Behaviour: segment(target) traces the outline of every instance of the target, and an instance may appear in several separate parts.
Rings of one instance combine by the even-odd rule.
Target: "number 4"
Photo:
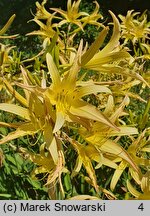
[[[143,203],[141,203],[138,208],[139,210],[143,211],[144,209]]]

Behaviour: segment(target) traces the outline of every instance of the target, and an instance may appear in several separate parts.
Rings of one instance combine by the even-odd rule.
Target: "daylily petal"
[[[62,10],[63,9],[55,8],[51,8],[51,10],[52,10],[59,13],[67,19],[67,12]]]
[[[81,55],[83,46],[83,40],[81,40],[79,46],[77,53],[75,57],[74,62],[69,72],[68,76],[65,81],[66,85],[70,88],[73,88],[75,86],[75,82],[77,78],[78,73],[80,68],[80,64],[79,66],[81,59],[80,60]]]
[[[113,191],[115,188],[117,183],[120,178],[120,177],[127,166],[128,164],[124,161],[122,161],[119,165],[117,169],[115,171],[111,180],[110,187],[111,190]]]
[[[28,107],[28,105],[27,100],[16,91],[6,79],[3,80],[3,81],[5,84],[10,93],[14,96],[15,96],[16,99],[22,104],[27,107]]]
[[[49,145],[50,146],[53,139],[52,126],[49,124],[45,124],[45,125],[43,130],[44,140],[46,144],[47,149],[49,149]]]
[[[43,29],[46,29],[48,27],[44,24],[42,24],[44,23],[39,20],[35,18],[34,21],[35,22]]]
[[[49,150],[55,164],[57,164],[58,160],[58,152],[57,143],[55,137],[53,137],[51,144],[49,146],[48,150]]]
[[[32,125],[34,124],[29,123],[25,123],[23,124],[20,126],[19,126],[17,130],[8,134],[8,135],[4,137],[0,140],[0,144],[3,144],[7,142],[23,136],[28,135],[32,135],[38,132],[38,130],[35,130],[34,126]]]
[[[89,127],[90,129],[90,121],[88,119],[74,115],[69,112],[69,119],[73,122],[75,122],[82,125],[84,127],[88,129]]]
[[[135,189],[132,185],[128,179],[127,181],[127,188],[131,194],[137,198],[141,195],[143,195]]]
[[[86,95],[92,94],[96,94],[100,92],[107,93],[111,94],[111,90],[105,86],[95,85],[87,85],[89,86],[84,86],[79,88],[77,94],[76,93],[76,98],[80,98]]]
[[[101,50],[101,56],[105,56],[107,52],[108,53],[111,52],[118,44],[118,42],[120,38],[120,24],[118,20],[114,14],[113,12],[109,11],[109,12],[111,15],[113,19],[114,26],[113,29],[113,33],[111,38],[107,45]]]
[[[105,157],[103,157],[101,163],[104,165],[114,169],[117,169],[118,165],[113,161]],[[98,168],[98,164],[97,166],[94,168]]]
[[[60,149],[58,152],[58,159],[57,164],[54,169],[52,173],[48,176],[47,183],[44,185],[49,185],[54,181],[55,181],[58,176],[61,175],[62,171],[63,172],[65,160],[64,162],[64,156],[62,151]]]
[[[57,132],[63,125],[65,121],[65,120],[64,116],[62,112],[58,111],[56,114],[56,120],[55,125],[53,131],[53,133]]]
[[[126,161],[138,172],[139,172],[139,169],[137,165],[132,159],[130,155],[118,144],[111,140],[107,140],[103,145],[102,144],[100,148],[101,150],[102,151],[107,152],[118,156],[119,157],[123,158]]]
[[[74,196],[68,199],[69,200],[101,200],[99,197],[87,195],[76,195],[78,196]]]
[[[82,55],[81,60],[81,65],[82,67],[88,63],[93,57],[97,52],[102,44],[103,44],[105,38],[108,32],[108,28],[104,28],[100,33],[98,37],[97,38],[86,52],[86,53]]]
[[[42,154],[32,153],[25,149],[21,148],[21,152],[25,154],[30,160],[39,166],[40,166],[36,173],[34,170],[32,174],[34,173],[35,175],[41,173],[48,172],[50,173],[54,167],[55,166],[51,157],[50,158],[50,154],[49,154],[46,156],[40,155]]]
[[[116,131],[112,130],[110,132],[110,129],[108,133],[106,132],[108,136],[120,136],[131,135],[138,134],[138,129],[134,127],[125,126],[122,126],[118,127],[120,131]]]
[[[96,169],[100,168],[103,165],[108,166],[114,169],[116,169],[118,167],[116,163],[108,159],[102,155],[102,152],[101,154],[94,145],[90,144],[89,144],[85,146],[85,149],[87,156],[98,163],[95,168]]]
[[[58,70],[53,60],[52,56],[48,53],[46,55],[46,59],[49,72],[51,76],[52,82],[54,86],[60,86],[61,84],[60,75]]]
[[[107,126],[103,127],[101,123],[97,122],[93,124],[92,133],[91,135],[87,133],[87,138],[88,140],[92,140],[93,139],[95,141],[100,142],[104,136],[107,137],[120,136],[131,135],[138,134],[138,130],[136,128],[132,127],[124,126],[119,126],[121,127],[118,126],[119,131],[113,130],[111,129]],[[80,128],[79,130],[81,134],[85,136],[86,138],[86,132],[85,128]]]
[[[80,157],[78,156],[76,160],[75,166],[72,172],[71,177],[73,178],[74,177],[78,174],[81,169],[82,165],[82,161]]]
[[[81,162],[82,160],[82,163],[84,166],[91,180],[93,185],[98,193],[98,191],[99,191],[97,183],[97,181],[94,169],[92,163],[90,159],[87,155],[84,149],[85,149],[83,145],[82,145],[76,141],[67,136],[68,141],[70,142],[78,153],[79,157],[78,155],[79,159],[78,157],[79,162],[79,166],[76,167],[80,168]]]
[[[8,127],[13,128],[18,128],[21,124],[22,126],[22,122],[13,123],[1,122],[0,121],[0,126]]]
[[[29,112],[28,109],[22,107],[14,104],[2,103],[0,103],[0,110],[1,110],[15,114],[20,116],[25,119],[30,120]]]
[[[101,66],[107,64],[112,63],[113,61],[113,63],[123,59],[129,58],[130,56],[130,54],[125,51],[121,51],[109,53],[107,55],[103,56],[101,55],[101,51],[96,54],[95,55],[93,59],[86,64],[85,68],[96,70],[102,71],[101,70]],[[112,69],[110,68],[109,68],[110,70]]]
[[[109,126],[110,127],[115,128],[113,129],[118,130],[117,126],[116,126],[106,117],[94,106],[83,101],[77,101],[76,104],[76,106],[71,106],[70,111],[72,114],[86,118],[97,121],[101,122]]]

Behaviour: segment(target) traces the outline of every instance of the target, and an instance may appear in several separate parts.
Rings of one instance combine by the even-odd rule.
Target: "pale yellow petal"
[[[120,24],[118,20],[112,11],[109,11],[109,12],[111,15],[113,19],[113,24],[114,24],[112,37],[111,38],[107,45],[101,50],[101,55],[103,56],[108,53],[112,51],[118,44],[120,37]]]
[[[74,196],[68,199],[69,200],[101,200],[99,197],[87,195],[76,195],[78,196]]]
[[[67,79],[65,80],[66,84],[68,87],[68,88],[72,88],[72,86],[75,86],[75,82],[77,78],[78,73],[80,70],[81,55],[83,46],[83,40],[81,40],[79,45],[77,53],[74,59],[74,61],[68,75]]]
[[[106,71],[107,67],[107,63],[108,64],[110,64],[113,62],[113,63],[118,61],[123,60],[130,57],[130,54],[129,53],[125,51],[121,51],[109,53],[104,56],[102,56],[101,51],[96,54],[95,55],[92,60],[88,62],[85,66],[85,68],[89,69],[98,70],[96,71],[101,71],[105,69]],[[112,64],[112,66],[112,67],[116,66],[113,64]],[[111,65],[109,65],[108,66],[109,68]],[[111,67],[109,69],[111,70]]]
[[[101,122],[104,124],[108,125],[110,127],[114,128],[116,130],[120,130],[111,122],[110,121],[107,117],[106,117],[94,106],[85,102],[81,101],[77,101],[77,105],[70,108],[70,112],[75,115],[83,117],[89,119]]]
[[[23,105],[27,107],[28,107],[28,104],[26,99],[18,93],[6,79],[3,79],[3,81],[5,84],[10,93]]]
[[[137,198],[142,194],[136,190],[132,185],[128,179],[127,182],[127,188],[131,194]]]
[[[111,140],[107,140],[103,145],[102,144],[100,148],[101,150],[101,151],[110,153],[122,158],[129,163],[129,165],[133,167],[138,173],[139,171],[139,169],[137,165],[133,160],[130,155],[129,155],[125,149],[118,144]]]
[[[2,126],[12,128],[17,128],[23,123],[21,122],[13,123],[1,122],[0,121],[0,126]]]
[[[49,146],[48,150],[49,150],[55,164],[57,164],[58,160],[58,152],[57,143],[55,137],[53,137],[51,144]]]
[[[124,161],[122,161],[119,165],[117,169],[116,169],[114,173],[111,181],[110,188],[112,191],[114,190],[117,184],[117,183],[121,176],[123,172],[127,166],[127,163]]]
[[[134,127],[125,126],[121,126],[119,127],[118,127],[120,131],[115,131],[113,130],[108,132],[108,136],[120,136],[131,135],[138,134],[138,129]]]
[[[53,85],[57,87],[58,89],[61,84],[60,75],[58,70],[53,60],[52,56],[48,53],[46,55],[46,59],[49,72],[50,73]]]
[[[87,85],[89,86],[84,86],[79,88],[77,94],[76,93],[76,98],[80,98],[86,95],[92,94],[96,94],[101,92],[106,93],[107,93],[111,94],[111,90],[105,86],[95,85]]]
[[[25,119],[28,120],[30,120],[29,112],[28,109],[25,108],[14,104],[2,103],[0,103],[0,110],[1,110],[12,113],[16,115],[20,116]]]
[[[55,127],[54,125],[53,133],[57,132],[63,125],[65,121],[64,114],[61,112],[57,112],[56,114],[56,118]]]
[[[15,139],[18,138],[22,137],[26,135],[32,135],[38,132],[38,131],[34,129],[34,126],[30,123],[26,123],[22,124],[20,127],[19,126],[17,130],[10,133],[6,136],[4,137],[0,140],[0,144],[3,144],[10,141]]]
[[[72,178],[76,176],[78,174],[81,169],[82,165],[82,161],[80,157],[78,156],[76,160],[76,163],[71,175]]]
[[[83,66],[87,64],[93,57],[97,52],[102,44],[103,44],[105,38],[108,32],[108,28],[104,28],[100,33],[98,37],[97,38],[86,52],[82,57],[81,60],[81,65]]]

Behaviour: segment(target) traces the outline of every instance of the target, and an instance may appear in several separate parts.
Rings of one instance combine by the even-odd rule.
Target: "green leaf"
[[[13,197],[12,196],[11,194],[4,194],[0,193],[0,197],[9,198]]]

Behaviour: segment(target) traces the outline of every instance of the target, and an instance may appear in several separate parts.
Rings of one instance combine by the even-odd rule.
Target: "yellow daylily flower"
[[[74,177],[80,170],[82,166],[82,164],[85,168],[88,174],[91,181],[91,183],[94,187],[97,192],[99,192],[99,188],[97,184],[97,181],[95,171],[92,164],[90,157],[88,156],[88,152],[86,150],[86,146],[85,146],[81,144],[75,140],[74,140],[68,136],[64,133],[63,132],[64,139],[65,139],[71,143],[74,148],[77,152],[78,153],[78,157],[76,161],[76,164],[72,173],[72,177]]]
[[[119,131],[115,131],[111,128],[110,128],[106,125],[101,124],[103,123],[97,122],[92,122],[90,130],[88,127],[88,131],[86,128],[82,127],[79,128],[79,132],[82,137],[86,140],[89,145],[94,145],[100,151],[102,155],[106,153],[113,155],[117,158],[121,158],[121,161],[123,158],[124,163],[131,165],[131,167],[138,172],[138,168],[136,164],[132,159],[128,152],[123,149],[115,140],[111,140],[110,137],[114,137],[115,136],[120,137],[126,135],[131,135],[138,134],[138,130],[136,128],[128,126],[118,126]],[[104,112],[109,118],[114,123],[119,121],[119,117],[123,115],[123,111],[125,106],[127,103],[127,97],[125,97],[125,98],[121,105],[114,112],[113,108],[113,104],[108,103],[107,106],[109,107],[106,107]],[[105,159],[101,160],[101,164],[103,162],[106,166],[106,164],[110,166],[110,167],[114,167],[114,163],[110,161],[108,161],[108,158],[104,156]],[[97,155],[95,153],[95,155],[97,159]],[[110,116],[110,113],[114,113],[112,114]]]
[[[59,182],[62,186],[60,175],[61,177],[62,172],[67,172],[67,169],[64,168],[65,163],[63,154],[61,150],[58,150],[58,160],[57,164],[55,164],[53,158],[49,152],[45,152],[45,144],[42,144],[39,149],[40,154],[34,153],[32,153],[27,150],[23,148],[20,148],[20,152],[24,154],[26,158],[27,158],[37,165],[38,166],[34,168],[31,174],[32,178],[36,178],[36,175],[43,173],[49,174],[48,175],[47,181],[45,185],[48,186],[49,186],[54,182],[55,182],[57,178]]]
[[[33,170],[31,174],[32,178],[35,178],[36,175],[40,173],[51,173],[55,166],[55,165],[51,156],[48,152],[48,154],[46,154],[44,149],[45,147],[43,143],[40,147],[39,152],[39,154],[31,152],[30,153],[27,149],[23,148],[20,148],[20,152],[27,158],[31,161],[38,165],[39,166],[34,169]]]
[[[47,20],[46,24],[45,24],[41,21],[36,18],[36,17],[32,20],[35,22],[40,26],[40,30],[37,30],[29,33],[26,35],[39,35],[45,38],[51,39],[52,38],[53,38],[56,33],[56,31],[52,28],[56,26],[56,24],[52,24],[52,20],[54,16],[53,13]]]
[[[114,73],[126,76],[127,77],[132,77],[135,79],[139,80],[149,86],[149,85],[137,71],[132,69],[132,73],[129,67],[129,65],[124,64],[127,58],[129,61],[133,61],[133,59],[130,55],[125,49],[123,50],[118,49],[117,44],[118,46],[120,35],[120,26],[119,22],[113,13],[110,11],[111,15],[113,19],[114,26],[113,29],[113,33],[110,40],[106,46],[101,50],[99,50],[99,49],[103,43],[106,36],[108,32],[108,28],[106,27],[102,30],[97,38],[85,53],[82,55],[81,60],[81,67],[88,70],[94,70],[99,72],[110,73]]]
[[[60,14],[61,14],[64,19],[63,20],[59,22],[59,26],[60,26],[66,23],[71,23],[76,24],[79,28],[83,30],[82,23],[81,24],[82,19],[80,17],[84,16],[88,16],[89,14],[85,12],[79,12],[79,7],[81,0],[74,1],[73,4],[71,0],[68,0],[67,5],[67,11],[65,11],[61,9],[55,8],[51,8],[51,10],[55,10],[54,11],[59,13]]]
[[[100,7],[97,1],[94,1],[94,2],[96,5],[95,9],[92,14],[89,15],[82,18],[81,21],[83,22],[83,26],[85,26],[87,24],[95,25],[99,27],[104,27],[104,25],[97,21],[100,19],[103,19],[103,16],[100,14],[99,9]]]
[[[146,148],[147,143],[148,143],[146,139],[143,138],[145,134],[146,130],[138,137],[138,138],[134,140],[130,146],[128,148],[127,152],[130,156],[137,167],[143,166],[144,168],[144,169],[148,170],[148,168],[150,165],[150,160],[143,157],[142,158],[142,154],[139,158],[139,154],[138,150],[142,152],[149,152],[150,150],[150,148]],[[139,199],[145,199],[149,193],[148,188],[149,187],[147,187],[150,182],[149,178],[149,171],[147,171],[147,175],[146,173],[144,177],[141,172],[141,171],[137,172],[137,170],[133,169],[132,165],[130,168],[129,166],[129,172],[131,176],[137,184],[141,186],[141,188],[144,193],[145,194],[142,194],[135,189],[129,181],[127,183],[127,187],[129,191],[131,194]],[[111,181],[111,185],[110,186],[111,190],[115,190],[114,189],[120,177],[128,165],[126,161],[121,161],[118,167],[115,171]]]
[[[40,97],[42,96],[36,94],[34,91],[30,92],[26,90],[24,90],[24,91],[26,98],[25,98],[18,93],[18,92],[14,90],[12,86],[5,79],[4,84],[5,82],[7,88],[11,94],[15,95],[16,99],[24,106],[16,105],[17,104],[0,103],[0,110],[7,112],[9,112],[15,115],[20,116],[23,121],[21,121],[18,123],[12,123],[0,122],[0,125],[3,126],[12,128],[17,129],[2,138],[1,137],[0,144],[3,144],[7,142],[26,135],[33,135],[39,132],[42,132],[44,137],[44,141],[46,144],[46,146],[53,158],[54,162],[56,162],[58,157],[57,150],[57,146],[56,142],[55,137],[52,132],[53,130],[55,119],[55,113],[49,100],[44,99]],[[22,72],[24,81],[24,85],[28,85],[28,80],[24,77],[27,77],[26,71],[22,68]]]
[[[110,11],[109,11],[113,19],[114,26],[113,31],[112,37],[111,38],[107,45],[101,50],[96,53],[95,55],[94,50],[95,49],[99,49],[99,48],[103,43],[108,31],[108,28],[102,31],[97,39],[102,38],[101,42],[97,48],[94,43],[97,41],[95,41],[91,46],[87,52],[87,53],[84,54],[81,59],[81,65],[83,68],[95,70],[97,71],[108,72],[115,69],[115,66],[117,69],[117,65],[111,63],[119,61],[123,59],[128,58],[130,57],[129,53],[126,51],[125,50],[117,51],[115,49],[119,42],[120,34],[120,25],[118,20],[114,14]],[[89,58],[88,55],[90,52],[91,54],[91,50],[94,55],[90,54],[91,55]]]
[[[150,29],[150,22],[147,21],[147,16],[145,12],[140,16],[139,17],[140,12],[132,12],[135,10],[131,10],[129,11],[128,11],[126,16],[120,15],[119,16],[122,22],[121,24],[122,32],[122,36],[125,40],[125,45],[130,39],[134,44],[139,41],[137,40],[142,40],[144,43],[146,38],[149,39]],[[135,17],[137,18],[134,18]]]
[[[141,187],[141,189],[143,193],[140,192],[136,189],[134,187],[128,179],[127,182],[127,188],[131,194],[135,197],[136,200],[149,200],[150,198],[150,171],[146,171],[148,172],[144,175],[143,176],[140,183]]]
[[[44,131],[46,134],[46,129],[48,126],[49,130],[49,136],[51,141],[52,137],[52,126],[50,122],[51,117],[47,115],[46,107],[43,106],[43,103],[35,94],[31,93],[29,97],[29,101],[27,101],[25,102],[29,103],[27,108],[22,107],[18,105],[14,104],[0,103],[0,110],[12,113],[19,116],[26,121],[20,122],[18,123],[20,124],[0,122],[0,125],[3,126],[8,126],[14,128],[16,128],[16,130],[10,133],[6,136],[4,137],[0,140],[0,144],[2,144],[22,136],[28,135],[32,135],[37,133],[40,131]]]
[[[43,3],[42,1],[41,6],[39,2],[36,2],[36,11],[37,9],[35,17],[37,19],[49,19],[50,16],[51,18],[51,13],[50,13],[46,10],[44,6],[47,2],[47,0],[43,0]]]
[[[104,72],[119,73],[123,73],[123,72],[122,68],[118,65],[118,62],[125,59],[130,57],[129,53],[128,52],[124,50],[116,51],[116,49],[115,49],[119,42],[120,34],[120,25],[118,20],[114,14],[110,11],[109,11],[113,19],[114,26],[113,29],[113,33],[111,38],[107,45],[101,50],[99,51],[99,47],[102,45],[105,38],[107,34],[108,30],[108,28],[104,28],[104,29],[96,40],[90,47],[84,55],[82,56],[81,61],[81,66],[82,68]],[[95,55],[95,51],[98,51],[96,54]],[[99,42],[99,46],[95,46],[98,44]]]
[[[119,132],[111,135],[111,132],[110,135],[106,128],[104,129],[108,132],[106,136],[104,130],[101,126],[97,132],[97,130],[95,131],[93,130],[89,132],[86,130],[82,128],[78,131],[80,131],[80,135],[91,145],[93,145],[97,147],[102,153],[108,153],[113,155],[118,158],[121,158],[127,162],[132,167],[138,172],[139,170],[136,164],[132,159],[128,152],[123,149],[118,143],[108,138],[110,136],[119,136],[126,135],[137,134],[138,132],[135,128],[129,127],[118,127],[122,132],[122,128],[123,128],[124,132],[119,134]],[[113,163],[110,165],[113,166]],[[108,160],[107,163],[108,165]],[[105,162],[106,164],[106,161]]]
[[[81,43],[76,57],[74,61],[74,63],[68,73],[64,78],[61,78],[60,74],[55,64],[54,63],[52,56],[48,53],[47,52],[46,58],[49,71],[50,75],[51,75],[52,83],[50,87],[48,87],[44,93],[46,97],[50,100],[50,102],[56,109],[56,121],[55,125],[54,130],[53,132],[57,132],[63,125],[65,121],[65,120],[70,121],[76,122],[85,125],[84,120],[87,119],[98,121],[102,122],[102,123],[114,128],[117,129],[117,127],[112,123],[94,106],[88,103],[83,100],[82,99],[83,96],[88,95],[92,93],[96,94],[99,92],[105,92],[110,94],[111,93],[109,89],[105,87],[92,84],[88,86],[76,86],[77,76],[80,67],[78,64],[79,58],[81,54],[82,47],[82,43]]]
[[[149,130],[147,129],[148,130],[145,129],[135,141],[134,139],[134,142],[129,146],[128,151],[130,155],[131,155],[133,159],[136,163],[136,164],[140,166],[144,166],[146,167],[150,166],[150,160],[146,158],[142,157],[144,156],[139,157],[139,153],[141,152],[142,154],[142,150],[144,152],[145,150],[144,151],[141,149],[144,149],[144,148],[148,142],[145,138],[144,140],[144,137],[145,133]],[[148,149],[147,147],[147,149],[146,152]]]

